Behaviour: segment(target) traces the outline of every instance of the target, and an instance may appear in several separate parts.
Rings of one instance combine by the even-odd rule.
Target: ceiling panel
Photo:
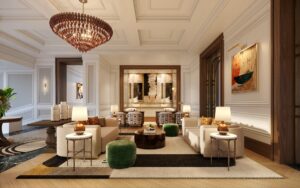
[[[139,30],[139,34],[142,46],[143,45],[178,45],[184,33],[184,30]]]
[[[112,43],[112,45],[116,44],[120,45],[118,44],[128,44],[128,43],[124,30],[118,29],[114,29],[113,32],[114,32],[112,38],[109,43],[106,44],[111,45]]]
[[[0,16],[2,19],[9,18],[23,18],[23,19],[27,17],[39,17],[41,16],[37,11],[33,10],[21,0],[0,0]]]
[[[134,0],[135,9],[136,13],[137,20],[158,20],[156,19],[163,20],[179,20],[190,20],[197,5],[199,1],[200,0],[146,0]]]
[[[158,50],[189,50],[201,45],[200,39],[211,40],[211,38],[207,39],[208,33],[220,33],[231,23],[242,14],[243,10],[249,8],[251,4],[269,1],[265,0],[256,1],[254,0],[221,0],[89,0],[85,7],[85,12],[98,17],[108,22],[113,29],[114,33],[112,39],[105,44],[100,46],[101,50],[120,50],[128,51],[133,50],[137,51]],[[49,26],[49,20],[51,16],[59,12],[71,11],[72,12],[82,12],[82,4],[77,0],[0,0],[0,32],[4,32],[6,37],[2,40],[2,44],[8,44],[12,47],[15,40],[15,48],[27,52],[26,44],[32,47],[33,54],[36,54],[37,49],[54,54],[66,50],[74,49],[69,44],[54,34]],[[216,28],[212,30],[210,26],[216,23],[218,23]]]

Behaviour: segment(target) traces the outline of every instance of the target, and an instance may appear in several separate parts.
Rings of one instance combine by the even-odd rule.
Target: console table
[[[3,134],[2,127],[3,123],[7,123],[21,121],[22,119],[22,117],[4,117],[0,118],[0,147],[3,146],[9,146],[11,143],[5,138]]]
[[[46,143],[49,148],[56,149],[56,137],[55,135],[56,131],[56,127],[59,126],[63,125],[63,124],[71,122],[71,119],[67,119],[58,121],[43,120],[29,124],[27,125],[30,126],[34,126],[47,127],[47,134]]]

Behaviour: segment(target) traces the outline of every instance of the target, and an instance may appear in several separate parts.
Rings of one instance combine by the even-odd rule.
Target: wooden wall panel
[[[294,53],[294,0],[272,0],[272,28],[273,50],[272,48],[273,68],[272,75],[273,81],[272,88],[273,92],[272,99],[273,103],[272,104],[273,109],[272,114],[273,130],[274,159],[279,162],[288,164],[292,164],[295,160],[294,147],[295,142],[294,129]]]

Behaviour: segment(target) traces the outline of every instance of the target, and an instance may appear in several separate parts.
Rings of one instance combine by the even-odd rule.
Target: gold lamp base
[[[81,123],[76,123],[74,128],[74,132],[78,135],[82,135],[84,133],[85,129],[85,125]]]
[[[191,117],[190,116],[190,115],[187,111],[185,114],[184,112],[184,117],[187,118]]]
[[[228,131],[229,131],[228,126],[228,125],[223,122],[221,122],[218,126],[218,128],[217,129],[220,135],[227,135]]]

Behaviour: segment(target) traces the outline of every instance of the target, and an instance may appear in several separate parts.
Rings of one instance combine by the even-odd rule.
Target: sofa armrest
[[[189,128],[197,128],[198,126],[198,118],[182,118],[182,133],[184,137],[186,134],[186,129]]]
[[[118,122],[117,118],[105,118],[105,126],[110,127],[118,127],[119,125],[119,120]]]

